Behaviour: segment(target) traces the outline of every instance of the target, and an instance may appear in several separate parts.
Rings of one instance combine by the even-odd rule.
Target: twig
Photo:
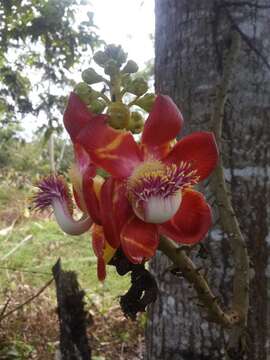
[[[28,268],[18,267],[20,268],[10,267],[0,266],[0,270],[8,270],[16,272],[28,273],[42,275],[51,275],[51,273],[47,272],[38,271],[32,270],[26,269]]]
[[[101,92],[99,95],[106,103],[107,105],[110,104],[110,100],[105,94]]]
[[[22,246],[31,239],[32,239],[33,235],[29,235],[27,236],[18,244],[5,255],[0,259],[0,261],[2,261],[9,257],[11,255],[19,248]]]
[[[4,305],[0,315],[0,319],[3,317],[9,304],[11,300],[11,299],[12,298],[8,297],[6,302],[5,305]]]
[[[245,242],[237,219],[235,215],[227,188],[222,163],[222,158],[212,176],[212,180],[210,185],[219,205],[219,212],[223,229],[230,239],[230,243],[235,267],[233,282],[233,289],[232,310],[238,314],[239,318],[239,326],[234,327],[229,339],[229,348],[238,349],[245,330],[249,305],[249,259]],[[240,44],[240,36],[238,32],[234,31],[232,37],[232,44],[225,62],[224,73],[217,91],[216,102],[212,120],[213,128],[220,151],[222,144],[222,126],[224,114],[224,107],[229,89],[232,75],[232,70],[239,52]]]
[[[140,96],[136,96],[130,103],[129,101],[128,107],[130,107],[134,105],[136,105],[136,101],[140,98]]]
[[[11,310],[1,317],[0,318],[0,322],[7,317],[18,310],[22,308],[26,305],[33,301],[36,298],[43,292],[44,292],[47,287],[52,283],[54,279],[52,277],[38,292],[29,298],[24,302],[19,305],[13,309]]]
[[[262,54],[252,42],[252,41],[240,28],[234,19],[229,10],[225,8],[226,12],[226,14],[232,25],[235,31],[237,31],[240,35],[241,37],[244,41],[249,47],[263,62],[268,69],[269,71],[270,69],[270,64],[267,59],[267,57]]]
[[[177,244],[170,240],[163,237],[160,238],[159,248],[165,255],[169,257],[182,273],[185,279],[191,284],[192,284],[197,293],[199,302],[203,304],[206,311],[208,312],[209,318],[212,321],[222,325],[224,327],[232,327],[238,320],[238,318],[234,312],[227,313],[223,311],[217,300],[217,298],[212,292],[205,278],[200,273],[190,258],[186,254],[183,250],[179,250]]]

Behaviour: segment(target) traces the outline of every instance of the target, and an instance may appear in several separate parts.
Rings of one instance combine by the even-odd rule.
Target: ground
[[[86,308],[89,314],[89,337],[93,351],[93,360],[134,359],[142,359],[143,347],[143,332],[146,316],[142,315],[135,323],[124,318],[118,304],[119,296],[127,291],[130,281],[129,276],[119,277],[113,268],[109,269],[106,281],[100,284],[96,277],[96,260],[91,247],[91,239],[89,234],[77,237],[66,236],[58,227],[48,213],[40,216],[29,210],[30,203],[29,191],[24,192],[9,184],[3,185],[0,191],[0,280],[1,284],[0,301],[0,315],[7,303],[6,313],[32,296],[52,278],[51,269],[54,263],[61,257],[63,268],[67,270],[76,270],[81,287],[85,290]],[[54,283],[52,282],[41,294],[28,304],[4,319],[0,324],[0,360],[22,360],[26,359],[53,360],[55,352],[58,347],[58,327]]]

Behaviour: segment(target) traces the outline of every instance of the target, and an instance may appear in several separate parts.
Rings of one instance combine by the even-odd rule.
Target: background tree
[[[266,55],[269,50],[266,34],[269,29],[270,8],[262,1],[184,1],[170,0],[166,1],[156,0],[156,59],[155,68],[156,90],[171,96],[182,109],[186,123],[185,131],[189,131],[211,129],[218,84],[224,73],[224,59],[227,51],[231,44],[231,29],[235,30],[241,36],[241,49],[239,60],[233,71],[233,81],[225,105],[223,124],[223,161],[226,168],[226,176],[231,189],[234,207],[247,243],[251,259],[251,282],[249,319],[247,328],[248,338],[248,359],[266,360],[269,349],[267,339],[269,335],[269,315],[267,287],[269,283],[269,247],[267,240],[269,225],[269,214],[267,210],[267,200],[269,196],[269,151],[266,145],[269,141],[269,66]],[[152,306],[146,334],[147,344],[147,359],[220,359],[224,357],[224,332],[217,326],[210,323],[201,316],[200,309],[193,300],[195,295],[186,282],[166,271],[170,262],[160,255],[155,258],[151,266],[159,281],[160,291],[158,301]],[[220,294],[225,306],[230,306],[233,263],[227,234],[223,234],[217,221],[216,228],[204,243],[205,248],[198,251],[195,261],[209,270],[208,276],[216,294]],[[214,203],[216,216],[218,220],[218,204]],[[214,202],[213,195],[208,195]]]
[[[0,8],[0,117],[1,122],[0,131],[16,134],[14,125],[28,113],[37,116],[42,113],[46,120],[45,125],[40,125],[39,130],[46,140],[50,139],[50,153],[52,171],[54,170],[53,137],[53,132],[61,133],[62,127],[58,121],[65,106],[65,98],[62,94],[67,94],[67,87],[74,84],[70,71],[74,65],[79,62],[83,65],[84,53],[86,61],[92,49],[100,43],[93,22],[93,14],[88,11],[86,20],[81,22],[76,21],[76,14],[83,2],[75,0],[68,0],[60,1],[56,0],[42,1],[29,0],[24,2],[17,0],[1,1]]]

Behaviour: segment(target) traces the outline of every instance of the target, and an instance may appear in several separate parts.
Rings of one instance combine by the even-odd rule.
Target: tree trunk
[[[87,323],[86,312],[84,309],[84,303],[83,299],[85,294],[80,288],[77,279],[76,273],[71,271],[63,271],[61,267],[61,261],[59,259],[52,269],[54,278],[55,279],[57,300],[58,306],[57,310],[59,319],[60,337],[60,356],[61,360],[91,360],[91,349],[88,341],[86,328]]]
[[[185,133],[197,130],[209,130],[211,126],[210,121],[214,103],[217,85],[223,72],[224,55],[230,45],[230,32],[232,27],[240,32],[242,41],[240,59],[236,67],[230,94],[226,103],[224,121],[224,149],[223,160],[227,169],[226,174],[231,187],[235,209],[247,242],[252,261],[251,304],[248,328],[249,342],[247,358],[251,360],[266,360],[269,353],[269,311],[267,303],[267,290],[270,274],[268,235],[269,229],[269,213],[266,206],[269,201],[269,145],[270,141],[269,120],[270,115],[269,98],[269,71],[267,67],[265,55],[270,49],[266,34],[269,29],[270,9],[258,8],[264,2],[256,1],[257,7],[250,5],[246,6],[240,1],[229,2],[234,5],[225,6],[223,1],[205,0],[156,0],[156,51],[155,76],[157,92],[170,95],[182,110],[185,120]],[[217,326],[204,320],[202,310],[196,303],[194,291],[190,289],[184,279],[176,277],[167,271],[169,261],[159,253],[150,265],[157,278],[160,290],[158,299],[149,311],[149,318],[146,335],[147,360],[224,359],[225,332]],[[220,296],[224,305],[229,308],[232,286],[233,265],[230,255],[230,249],[226,236],[221,233],[218,224],[203,243],[207,251],[205,260],[201,249],[194,261],[208,270],[208,278],[215,293]],[[213,204],[215,214],[218,219],[218,206]]]
[[[56,173],[55,158],[55,148],[54,139],[54,135],[53,131],[50,135],[48,142],[49,161],[50,165],[50,169],[53,175],[54,174]]]

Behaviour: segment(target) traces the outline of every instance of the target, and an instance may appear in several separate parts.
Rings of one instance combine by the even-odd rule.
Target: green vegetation
[[[92,250],[90,233],[76,237],[67,235],[62,232],[49,213],[41,215],[29,210],[30,196],[34,189],[28,185],[21,180],[25,174],[2,177],[0,191],[0,280],[1,286],[0,297],[1,309],[8,302],[8,311],[15,308],[31,297],[52,278],[51,268],[61,256],[63,270],[76,271],[81,286],[85,292],[86,309],[90,319],[93,315],[93,323],[89,322],[89,331],[92,335],[91,340],[94,351],[93,355],[97,358],[116,359],[124,345],[131,357],[137,351],[138,341],[142,341],[142,336],[145,317],[135,324],[128,320],[123,321],[123,316],[119,306],[119,297],[126,292],[129,287],[130,279],[129,275],[122,277],[117,275],[114,267],[107,266],[108,273],[106,281],[102,284],[97,280],[96,271],[96,259]],[[53,360],[57,347],[59,336],[54,283],[52,283],[44,292],[23,308],[4,319],[0,328],[0,360],[24,360],[32,358],[42,360]]]
[[[32,287],[41,287],[52,276],[51,269],[58,258],[61,257],[64,270],[73,270],[77,272],[79,281],[82,287],[86,292],[89,300],[98,301],[103,301],[102,305],[110,306],[117,297],[125,292],[128,287],[129,280],[128,276],[121,278],[116,274],[115,269],[109,266],[107,279],[103,284],[98,281],[96,275],[96,258],[93,253],[91,245],[91,237],[90,233],[85,234],[77,237],[68,236],[62,232],[52,218],[47,217],[42,219],[29,212],[28,207],[29,203],[27,191],[19,191],[9,185],[9,190],[2,188],[0,192],[0,229],[3,233],[0,232],[0,259],[4,258],[0,263],[0,280],[2,288],[16,287],[19,282],[25,283]],[[17,222],[13,228],[7,229],[17,217]],[[10,215],[7,220],[5,216],[1,217],[1,214],[6,215],[7,209]],[[18,247],[14,252],[7,256],[17,245]],[[2,230],[7,228],[6,232]]]

